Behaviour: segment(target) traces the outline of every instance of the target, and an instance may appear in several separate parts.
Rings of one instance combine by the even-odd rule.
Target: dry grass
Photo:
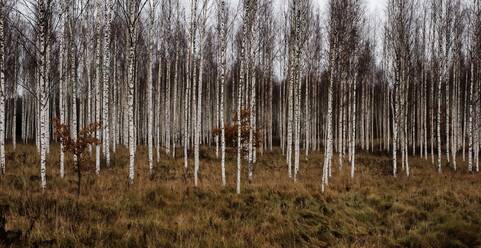
[[[314,154],[306,161],[302,159],[299,181],[295,183],[288,179],[284,159],[277,153],[260,156],[256,167],[254,180],[250,185],[243,176],[242,195],[235,195],[234,160],[227,160],[228,188],[221,188],[219,163],[211,152],[202,152],[202,179],[200,188],[193,188],[192,175],[184,176],[183,159],[172,160],[165,157],[155,165],[155,175],[149,177],[145,151],[142,147],[138,154],[136,184],[129,187],[127,183],[127,168],[128,156],[126,150],[121,150],[116,154],[111,168],[102,168],[100,177],[95,175],[93,160],[86,162],[90,167],[83,177],[82,196],[77,200],[75,177],[70,161],[67,165],[67,178],[61,179],[58,175],[57,147],[53,147],[48,166],[48,190],[44,193],[40,190],[38,161],[34,146],[19,146],[16,154],[9,152],[7,174],[0,178],[0,210],[5,217],[5,228],[14,238],[7,238],[2,229],[0,235],[4,246],[105,247],[352,247],[475,247],[481,245],[481,184],[479,175],[471,175],[462,169],[456,173],[447,168],[441,176],[431,163],[417,158],[411,159],[412,175],[409,179],[402,175],[397,178],[389,176],[390,161],[387,156],[361,154],[358,158],[356,178],[351,181],[348,174],[349,167],[335,171],[328,192],[321,194],[319,188],[322,154]]]

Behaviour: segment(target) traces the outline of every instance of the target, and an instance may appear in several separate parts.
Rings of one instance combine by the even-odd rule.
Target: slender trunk
[[[469,89],[469,97],[468,104],[469,104],[468,123],[468,171],[471,172],[473,171],[473,117],[474,113],[473,108],[473,101],[474,81],[474,64],[475,63],[471,62],[471,77]]]
[[[148,111],[147,115],[147,134],[148,156],[148,160],[149,172],[151,176],[153,172],[153,111],[153,79],[152,74],[153,60],[152,56],[153,50],[153,32],[155,13],[153,9],[151,9],[150,16],[148,31],[148,36],[147,67],[147,107]],[[159,63],[159,67],[161,66]]]
[[[177,42],[175,52],[176,53],[175,57],[174,76],[173,97],[173,122],[172,129],[173,127],[172,134],[172,156],[175,160],[176,145],[177,137],[177,88],[179,77],[178,78],[179,70],[178,66],[179,56],[179,50]]]
[[[0,167],[2,171],[2,174],[5,174],[6,165],[5,158],[5,66],[4,62],[5,58],[4,53],[5,55],[5,45],[4,22],[4,18],[5,18],[4,14],[5,10],[4,1],[2,0],[0,3]]]
[[[328,100],[326,127],[327,140],[325,144],[325,151],[323,167],[323,171],[321,183],[321,191],[324,192],[326,184],[328,186],[328,168],[330,165],[332,158],[332,149],[333,143],[332,136],[332,119],[333,97],[333,91],[334,77],[335,73],[334,68],[335,59],[337,54],[335,44],[333,44],[331,48],[330,61],[330,75],[328,87]]]
[[[248,178],[249,182],[252,182],[253,174],[253,168],[255,148],[254,142],[255,122],[256,97],[256,72],[255,63],[253,63],[252,70],[252,78],[250,83],[251,87],[250,88],[250,92],[249,115],[249,136],[248,153],[249,151],[248,158]],[[255,60],[256,54],[255,51],[252,60],[256,61]],[[254,48],[250,47],[252,48],[250,49],[256,49]]]
[[[194,178],[194,182],[195,186],[198,186],[198,177],[200,166],[200,143],[201,135],[202,113],[202,103],[203,71],[204,64],[203,51],[203,42],[204,30],[201,30],[200,35],[200,49],[199,53],[200,59],[199,73],[198,86],[198,91],[196,107],[197,107],[197,113],[195,128],[195,159]]]
[[[47,103],[48,105],[47,96],[47,69],[47,53],[48,48],[47,35],[48,31],[47,8],[45,0],[38,0],[39,18],[40,29],[39,44],[40,48],[38,66],[38,74],[39,88],[37,91],[39,95],[38,102],[40,128],[39,136],[40,150],[40,167],[41,187],[43,191],[46,189],[46,167],[47,145],[47,128],[48,130],[47,121]],[[3,145],[0,149],[0,159],[3,160],[4,156],[4,151],[2,151]],[[4,129],[4,118],[1,118],[0,124],[0,128]],[[4,140],[4,130],[1,130],[0,140]],[[2,71],[0,80],[4,79],[3,70]],[[0,103],[0,107],[3,102],[3,97]]]
[[[100,21],[101,5],[101,0],[96,0],[96,37],[97,35],[96,42],[96,48],[95,52],[96,60],[95,91],[95,122],[100,124],[101,120],[101,111],[100,113],[101,104],[100,100],[101,96],[101,41],[101,25]],[[95,157],[96,171],[97,176],[100,172],[100,159],[101,155],[100,144],[97,144],[95,148]],[[96,139],[101,140],[101,134],[99,128],[95,132]]]
[[[351,178],[354,178],[355,168],[355,150],[356,130],[356,97],[357,73],[356,71],[354,78],[351,80],[353,80],[352,93],[352,114],[351,119],[352,123],[351,124],[351,157]]]
[[[129,155],[129,184],[133,184],[135,175],[135,147],[136,147],[134,119],[134,98],[135,64],[135,60],[136,54],[135,50],[136,44],[136,25],[135,21],[137,5],[133,2],[128,6],[130,7],[129,14],[130,24],[130,28],[128,46],[128,53],[127,92],[128,123],[128,133]]]
[[[237,154],[237,162],[236,185],[236,190],[237,194],[240,194],[241,178],[241,164],[242,154],[241,133],[241,128],[242,122],[241,124],[242,116],[241,118],[242,102],[242,89],[245,80],[244,76],[246,69],[245,70],[246,64],[246,60],[245,49],[248,39],[247,35],[249,35],[247,31],[249,27],[250,11],[250,2],[246,2],[245,5],[244,21],[243,25],[240,60],[240,66],[239,79],[237,93]]]
[[[221,0],[221,15],[222,19],[221,24],[221,36],[220,40],[221,52],[221,64],[220,71],[221,69],[220,82],[220,108],[219,112],[220,116],[221,135],[220,139],[221,143],[221,170],[222,184],[225,188],[226,184],[225,167],[225,133],[224,100],[225,73],[226,61],[226,29],[225,24],[226,18],[225,1]]]
[[[105,0],[105,25],[103,46],[104,50],[103,73],[103,105],[102,116],[103,138],[103,146],[105,163],[108,168],[110,165],[110,136],[109,113],[109,96],[110,98],[109,74],[111,71],[110,64],[111,60],[110,56],[110,52],[111,20],[111,12],[113,5],[112,0]]]
[[[65,106],[64,101],[65,93],[65,70],[64,66],[65,60],[64,62],[65,54],[65,36],[64,31],[66,23],[63,19],[63,14],[66,10],[66,4],[62,2],[62,15],[60,16],[60,20],[61,30],[59,34],[60,38],[59,45],[60,46],[59,53],[59,75],[60,79],[59,86],[59,107],[60,123],[65,123]],[[60,177],[63,178],[65,173],[65,157],[63,144],[61,142],[60,147],[60,169],[59,167],[60,173]]]
[[[441,107],[442,87],[442,77],[440,76],[437,83],[438,88],[437,89],[437,107],[436,128],[437,149],[438,156],[437,159],[438,172],[441,173],[442,171],[441,165],[442,161],[441,144]]]

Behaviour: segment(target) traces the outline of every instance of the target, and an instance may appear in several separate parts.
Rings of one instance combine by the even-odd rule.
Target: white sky
[[[385,13],[387,2],[389,0],[361,0],[366,10],[365,15],[371,24],[370,26],[376,30],[374,32],[378,33],[379,29],[385,19]],[[277,16],[281,13],[286,11],[288,3],[292,0],[272,0],[275,7],[273,12],[277,12]],[[321,18],[327,18],[326,12],[326,8],[329,0],[311,0],[312,4],[317,8],[319,8],[321,14]],[[225,0],[225,1],[231,12],[230,15],[237,10],[241,10],[242,6],[239,6],[242,0]],[[181,4],[185,10],[184,14],[188,19],[190,15],[191,0],[181,0]],[[282,73],[278,67],[278,63],[277,62],[274,68],[276,76],[281,76]],[[218,1],[214,0],[210,0],[210,4],[214,4]],[[215,16],[214,10],[212,9],[210,10],[214,12],[210,12],[209,16],[213,15]],[[204,0],[198,0],[198,4],[202,4]],[[239,21],[240,16],[237,16],[235,23]],[[231,18],[234,16],[230,16]],[[230,49],[228,46],[228,50]]]
[[[386,0],[366,0],[366,4],[371,14],[379,15],[380,13],[382,16],[386,7]]]
[[[374,12],[381,13],[384,9],[384,7],[386,3],[386,0],[363,0],[363,1],[366,5],[368,9],[371,13],[376,13]],[[312,0],[313,3],[323,7],[327,5],[328,0]],[[287,0],[274,0],[283,2]],[[233,0],[235,1],[237,0]]]
[[[362,0],[366,5],[367,8],[370,13],[370,14],[379,15],[383,15],[386,3],[387,0]],[[319,6],[319,8],[324,9],[328,2],[328,0],[312,0],[312,4]],[[226,0],[226,3],[230,5],[232,9],[238,6],[240,0]],[[274,4],[278,6],[285,5],[290,1],[288,0],[273,0]],[[187,8],[185,9],[190,9],[190,1],[192,0],[180,0],[184,2],[183,5]]]

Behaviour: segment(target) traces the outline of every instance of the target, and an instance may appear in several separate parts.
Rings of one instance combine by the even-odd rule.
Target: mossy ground
[[[241,195],[235,194],[235,160],[230,156],[227,162],[228,187],[220,187],[220,165],[212,151],[203,151],[201,163],[201,182],[198,188],[193,188],[192,169],[184,177],[183,158],[169,159],[164,155],[159,163],[155,163],[155,173],[149,177],[145,148],[139,147],[135,184],[129,187],[127,183],[128,152],[121,148],[114,157],[111,168],[102,168],[100,176],[94,175],[94,161],[88,159],[82,181],[82,192],[79,199],[76,195],[76,179],[70,158],[67,162],[67,176],[62,180],[58,175],[58,148],[53,145],[48,164],[47,190],[43,193],[39,186],[38,158],[34,146],[19,146],[14,154],[9,146],[6,175],[0,177],[0,209],[5,219],[4,231],[21,233],[15,238],[1,237],[4,246],[89,247],[476,247],[481,245],[481,177],[477,174],[469,174],[460,160],[457,173],[446,166],[441,175],[430,162],[419,158],[410,158],[412,174],[409,178],[401,174],[396,178],[389,175],[390,160],[387,155],[358,154],[356,176],[351,181],[348,164],[339,170],[336,161],[329,187],[323,195],[320,190],[322,154],[314,153],[307,160],[302,156],[299,177],[296,183],[288,178],[285,160],[279,152],[258,156],[253,183],[247,182],[244,170]]]

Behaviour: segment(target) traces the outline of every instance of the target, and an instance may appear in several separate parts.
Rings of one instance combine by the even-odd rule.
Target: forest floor
[[[15,154],[8,146],[6,175],[0,177],[0,246],[59,247],[433,247],[476,247],[481,245],[481,175],[467,173],[464,163],[460,163],[458,172],[446,167],[441,175],[430,162],[419,158],[411,158],[412,175],[408,178],[402,172],[396,179],[390,175],[390,158],[385,154],[370,155],[361,153],[357,157],[356,177],[351,181],[347,164],[339,171],[335,157],[333,176],[325,193],[320,193],[322,154],[312,154],[308,161],[301,157],[300,172],[297,184],[288,178],[286,162],[279,153],[268,153],[258,158],[252,183],[247,182],[244,170],[241,195],[235,194],[235,158],[229,153],[227,161],[227,188],[221,187],[219,162],[212,151],[202,151],[201,165],[202,179],[199,187],[194,189],[191,168],[188,177],[184,176],[183,159],[167,159],[165,155],[155,166],[155,174],[149,177],[145,148],[139,148],[135,185],[128,187],[128,155],[126,150],[120,150],[114,157],[110,168],[102,168],[100,176],[95,175],[95,163],[91,160],[85,162],[86,167],[82,179],[82,189],[80,199],[76,194],[76,179],[71,160],[67,161],[66,177],[62,180],[58,175],[58,149],[53,146],[48,165],[47,188],[44,194],[40,188],[38,158],[34,146],[18,146]]]

